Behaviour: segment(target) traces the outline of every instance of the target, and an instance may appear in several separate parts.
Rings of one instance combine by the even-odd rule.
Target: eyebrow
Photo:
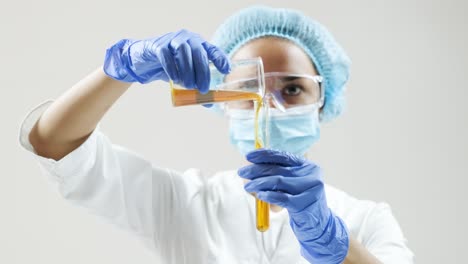
[[[286,82],[291,81],[293,81],[302,77],[294,76],[285,76],[287,77],[282,77],[280,78],[281,80]]]

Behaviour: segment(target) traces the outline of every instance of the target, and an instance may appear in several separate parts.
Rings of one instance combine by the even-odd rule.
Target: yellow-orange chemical
[[[194,90],[180,89],[174,88],[173,90],[172,88],[173,106],[182,106],[198,104],[203,104],[221,102],[232,101],[251,100],[260,101],[261,103],[261,98],[258,94],[246,92],[230,91],[209,91],[208,93],[204,94],[199,93],[198,90]]]
[[[270,208],[269,204],[257,198],[256,199],[256,228],[261,232],[265,232],[269,227],[269,216]],[[255,147],[256,149],[264,147],[259,137],[259,113],[262,106],[262,98],[257,94],[256,103],[257,101],[255,112]]]
[[[198,90],[191,90],[174,88],[172,81],[170,81],[170,85],[172,92],[173,106],[181,106],[199,104],[245,100],[252,100],[256,101],[255,118],[255,147],[256,149],[264,147],[259,136],[259,115],[262,104],[262,98],[259,94],[239,91],[209,91],[208,93],[204,94],[199,93]],[[264,233],[269,227],[269,216],[270,208],[269,204],[256,198],[256,229]]]

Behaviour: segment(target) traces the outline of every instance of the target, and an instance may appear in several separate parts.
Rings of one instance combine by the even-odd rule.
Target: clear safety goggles
[[[324,102],[324,90],[321,84],[323,77],[316,75],[300,74],[281,72],[268,72],[264,74],[264,91],[260,90],[257,78],[248,79],[248,78],[239,79],[233,82],[229,82],[229,89],[241,92],[247,92],[260,94],[263,98],[263,102],[282,111],[286,109],[300,106],[315,105],[319,108],[323,106]],[[253,109],[255,101],[251,100],[246,100],[242,101],[234,101],[226,102],[226,107],[232,109]]]

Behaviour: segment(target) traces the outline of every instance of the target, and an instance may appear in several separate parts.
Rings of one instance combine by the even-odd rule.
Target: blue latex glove
[[[322,172],[320,168],[311,162],[289,153],[270,149],[258,149],[246,154],[247,160],[253,164],[239,169],[238,173],[240,177],[251,180],[245,186],[245,191],[256,193],[258,198],[269,203],[286,208],[289,214],[291,227],[300,244],[302,256],[312,263],[320,263],[331,264],[342,263],[347,254],[349,245],[348,232],[344,222],[330,210],[327,205],[322,178]]]
[[[169,79],[186,88],[194,88],[203,93],[207,93],[210,83],[209,60],[213,62],[217,69],[222,73],[227,73],[231,70],[228,58],[222,50],[202,39],[198,34],[185,30],[179,30],[181,31],[169,33],[159,37],[141,40],[122,39],[107,50],[103,69],[107,75],[115,79],[126,82],[134,82],[147,83],[156,80],[170,81]]]

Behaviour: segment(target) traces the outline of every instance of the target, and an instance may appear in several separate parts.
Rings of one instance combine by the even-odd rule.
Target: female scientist
[[[403,264],[412,263],[412,256],[401,230],[388,205],[360,200],[324,183],[321,168],[303,156],[319,137],[319,123],[331,120],[342,112],[344,87],[348,77],[349,59],[327,30],[321,25],[296,10],[261,7],[246,8],[228,18],[218,29],[211,44],[197,34],[183,30],[144,40],[123,39],[107,50],[103,66],[78,83],[54,102],[47,102],[34,109],[22,123],[20,143],[35,156],[49,178],[56,182],[62,196],[74,204],[88,208],[92,212],[135,234],[156,252],[162,263],[388,263]],[[230,123],[230,140],[250,163],[236,171],[219,172],[212,177],[203,177],[198,170],[191,169],[181,173],[169,169],[157,167],[147,160],[123,147],[112,144],[97,125],[105,113],[134,82],[147,83],[157,80],[171,80],[185,87],[207,92],[210,80],[209,67],[210,60],[222,74],[230,71],[230,60],[261,57],[264,64],[267,88],[280,99],[286,111],[271,111],[272,136],[271,149],[254,150],[251,123],[244,120],[253,120],[252,111],[235,109],[228,116]],[[265,234],[255,230],[255,198],[249,193],[256,193],[259,199],[272,204],[270,229]]]

